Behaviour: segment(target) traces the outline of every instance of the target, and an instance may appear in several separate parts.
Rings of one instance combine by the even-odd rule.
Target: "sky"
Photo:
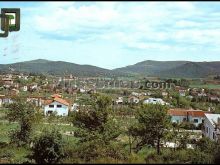
[[[21,26],[19,32],[11,32],[7,38],[0,38],[0,64],[5,64],[38,59],[44,59],[56,61],[65,61],[80,64],[88,64],[108,69],[112,69],[134,64],[146,60],[169,61],[181,60],[192,61],[220,61],[220,2],[192,2],[188,1],[174,2],[112,2],[108,1],[104,2],[24,2],[8,2],[0,1],[0,8],[20,8],[21,12]]]

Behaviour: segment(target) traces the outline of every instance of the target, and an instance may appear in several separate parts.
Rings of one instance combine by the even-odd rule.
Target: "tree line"
[[[32,104],[20,99],[8,106],[8,111],[6,118],[11,122],[17,121],[19,126],[16,130],[9,132],[11,141],[9,145],[22,146],[31,151],[26,156],[28,163],[46,164],[65,163],[95,163],[99,162],[116,163],[134,163],[142,160],[146,163],[206,163],[214,163],[219,162],[220,152],[218,144],[206,138],[195,141],[191,140],[188,133],[179,133],[179,124],[172,124],[169,116],[167,113],[168,107],[157,104],[142,105],[135,110],[135,122],[128,121],[124,128],[111,107],[112,100],[109,96],[101,94],[93,94],[90,101],[91,108],[77,112],[71,112],[67,119],[74,127],[74,136],[77,141],[73,144],[64,138],[61,132],[56,129],[45,129],[39,133],[34,132],[33,126],[42,122],[42,116],[38,110]],[[176,148],[167,148],[163,145],[169,141],[173,141],[179,144]],[[195,149],[187,149],[188,142],[195,144]]]

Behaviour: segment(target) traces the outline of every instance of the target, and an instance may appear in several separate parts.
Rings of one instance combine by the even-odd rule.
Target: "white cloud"
[[[30,32],[36,38],[32,37],[36,42],[46,41],[50,43],[55,40],[57,45],[58,42],[63,43],[65,39],[67,44],[62,44],[62,49],[75,50],[66,48],[72,45],[92,45],[96,44],[96,49],[98,49],[98,43],[102,43],[107,52],[108,45],[103,43],[115,45],[108,48],[112,50],[112,54],[120,54],[119,48],[129,51],[137,51],[146,52],[157,51],[163,54],[178,53],[190,54],[190,52],[196,53],[198,51],[206,49],[211,52],[219,50],[220,39],[220,14],[216,7],[219,3],[212,4],[211,2],[207,7],[199,2],[84,2],[43,2],[42,5],[34,7],[29,6],[22,9],[22,21],[27,23],[22,25],[21,33],[26,36],[30,36]],[[92,48],[87,49],[91,52]],[[211,8],[216,6],[215,10]],[[25,14],[28,11],[30,15]],[[79,52],[85,48],[83,47]]]
[[[94,5],[88,6],[84,6],[78,7],[78,8],[73,5],[67,8],[63,8],[58,5],[52,6],[54,10],[50,13],[43,12],[45,14],[36,16],[35,18],[38,30],[47,31],[55,31],[60,30],[65,31],[70,33],[71,32],[80,27],[89,27],[100,28],[108,24],[117,17],[117,12],[114,10],[105,5],[101,8],[102,7]]]
[[[192,21],[182,20],[180,21],[178,21],[174,24],[178,27],[186,27],[184,28],[191,27],[199,27],[200,26],[201,28],[201,23],[196,22]]]

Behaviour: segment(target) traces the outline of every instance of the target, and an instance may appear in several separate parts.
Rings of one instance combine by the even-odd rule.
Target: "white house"
[[[0,107],[2,107],[4,103],[5,104],[9,104],[13,103],[13,100],[12,99],[7,97],[4,95],[0,95]]]
[[[183,97],[186,96],[186,90],[179,90],[179,95]]]
[[[79,89],[80,93],[85,93],[87,91],[85,89],[81,88]]]
[[[115,102],[117,103],[115,104],[122,104],[123,102],[123,97],[118,97]]]
[[[174,123],[174,122],[177,123],[181,123],[185,121],[191,122],[192,123],[197,127],[201,124],[202,124],[205,117],[205,115],[206,111],[199,110],[187,109],[183,109],[175,108],[177,109],[172,109],[168,110],[168,113],[171,117],[171,122]]]
[[[218,139],[218,135],[220,134],[220,130],[218,125],[220,124],[220,114],[209,114],[205,113],[204,127],[203,131],[203,135],[214,141],[217,141]]]
[[[71,111],[78,111],[79,109],[79,104],[78,103],[74,103],[71,108]]]
[[[66,116],[68,115],[69,107],[69,103],[65,100],[61,98],[56,97],[54,98],[52,99],[54,100],[49,100],[46,104],[44,108],[44,112],[45,116],[54,112],[58,113],[57,114],[57,115],[62,116]]]
[[[145,100],[144,99],[143,104],[151,104],[149,103],[153,104],[157,104],[166,105],[164,104],[168,105],[168,103],[167,103],[160,98],[149,98]]]
[[[21,77],[25,80],[28,80],[28,76],[23,76]]]

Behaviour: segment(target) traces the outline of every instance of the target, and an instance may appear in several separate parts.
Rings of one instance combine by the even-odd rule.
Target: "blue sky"
[[[88,64],[110,69],[131,65],[141,61],[148,60],[172,61],[177,60],[200,61],[220,61],[220,2],[122,2],[4,2],[0,1],[0,8],[12,8],[16,7],[21,9],[21,28],[19,32],[14,32],[10,33],[8,38],[0,38],[0,63],[3,64],[38,59],[43,59],[65,61],[81,64]]]

